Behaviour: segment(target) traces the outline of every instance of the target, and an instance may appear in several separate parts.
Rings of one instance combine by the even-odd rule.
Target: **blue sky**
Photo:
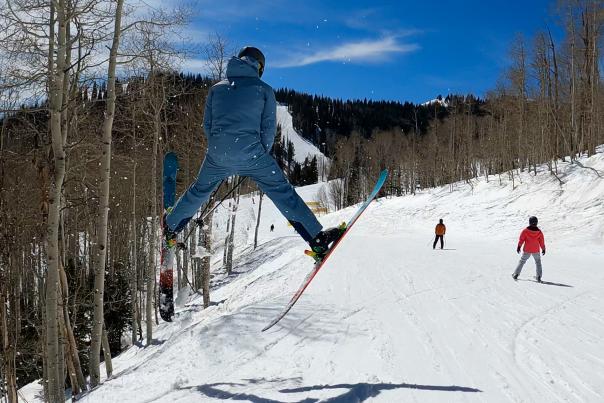
[[[447,93],[472,93],[480,95],[493,88],[506,65],[506,58],[512,41],[519,32],[530,39],[537,30],[549,27],[556,33],[560,30],[552,11],[554,0],[465,1],[388,1],[246,0],[199,0],[196,4],[196,14],[190,28],[190,36],[201,43],[210,32],[219,32],[235,45],[254,45],[263,50],[268,61],[263,79],[276,88],[287,87],[311,93],[346,99],[361,98],[422,102]],[[200,61],[190,60],[188,70],[199,71]]]

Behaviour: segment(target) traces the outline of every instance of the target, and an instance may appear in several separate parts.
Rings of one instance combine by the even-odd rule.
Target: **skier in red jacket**
[[[512,276],[516,281],[524,265],[531,255],[533,257],[536,263],[536,271],[537,273],[536,280],[541,283],[542,269],[540,251],[544,256],[546,252],[544,236],[540,229],[537,227],[538,221],[537,217],[533,216],[529,218],[529,226],[522,231],[520,235],[517,247],[517,253],[520,253],[521,247],[524,245],[523,253],[519,262]]]

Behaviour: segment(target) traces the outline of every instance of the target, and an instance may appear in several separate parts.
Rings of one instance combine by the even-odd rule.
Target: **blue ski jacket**
[[[259,157],[262,152],[271,152],[276,132],[276,102],[274,93],[272,88],[258,77],[258,62],[251,58],[242,58],[232,57],[228,62],[226,74],[228,78],[212,86],[206,102],[204,120],[204,127],[208,142],[208,153],[216,163],[232,165],[248,165],[250,161]]]

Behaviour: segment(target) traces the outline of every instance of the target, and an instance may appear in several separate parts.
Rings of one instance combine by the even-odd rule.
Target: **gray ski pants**
[[[542,270],[541,257],[540,253],[531,253],[523,252],[523,253],[517,266],[514,272],[514,275],[519,275],[525,263],[526,263],[531,255],[534,259],[536,263],[536,268],[537,278],[541,278],[542,274]]]

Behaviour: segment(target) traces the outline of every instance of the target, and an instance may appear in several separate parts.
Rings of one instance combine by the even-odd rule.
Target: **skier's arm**
[[[203,124],[206,138],[210,139],[209,138],[211,134],[212,122],[212,89],[209,90],[205,106]]]
[[[544,236],[542,232],[540,232],[539,238],[538,238],[543,255],[544,253],[545,255],[546,246],[545,248]]]
[[[269,88],[266,93],[264,108],[262,113],[261,130],[260,135],[263,146],[268,153],[272,148],[276,133],[276,101],[274,91]]]
[[[521,248],[525,241],[525,231],[523,230],[520,235],[517,247],[517,252],[519,253]]]
[[[446,234],[446,227],[443,223],[443,235]]]

